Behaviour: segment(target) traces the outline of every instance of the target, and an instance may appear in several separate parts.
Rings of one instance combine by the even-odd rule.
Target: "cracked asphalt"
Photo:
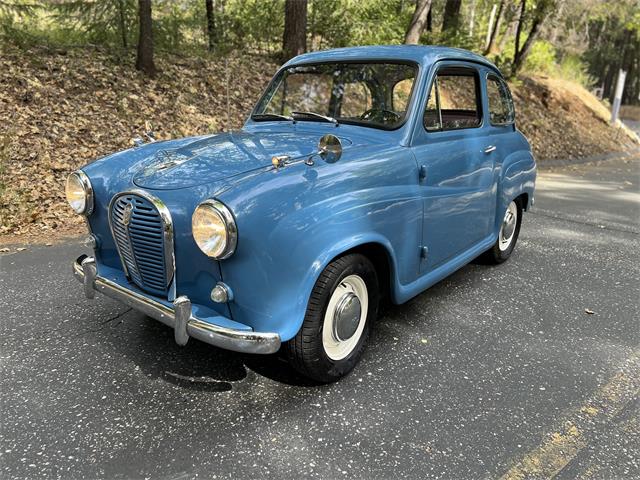
[[[174,345],[172,330],[99,294],[94,302],[83,298],[81,286],[72,278],[70,262],[84,250],[78,243],[49,247],[28,246],[25,251],[0,257],[0,421],[0,478],[316,478],[640,478],[640,162],[638,158],[562,168],[540,174],[535,209],[526,215],[514,257],[497,268],[474,262],[403,306],[385,306],[361,365],[341,383],[317,387],[296,376],[277,356],[253,357],[220,350],[192,340],[183,348]]]

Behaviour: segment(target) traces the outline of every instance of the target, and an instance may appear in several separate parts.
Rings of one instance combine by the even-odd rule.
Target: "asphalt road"
[[[70,261],[81,252],[81,246],[29,247],[26,251],[0,257],[1,433],[0,478],[259,478],[547,478],[640,478],[640,161],[628,162],[608,161],[596,166],[585,165],[540,175],[535,211],[526,215],[516,253],[509,262],[496,268],[473,263],[403,306],[386,307],[362,363],[347,379],[329,386],[309,385],[275,357],[250,357],[216,349],[195,341],[178,348],[169,329],[104,297],[86,301],[70,272]]]

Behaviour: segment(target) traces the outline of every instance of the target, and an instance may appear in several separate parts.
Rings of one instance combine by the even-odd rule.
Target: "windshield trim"
[[[256,103],[250,114],[250,119],[254,122],[259,123],[271,121],[285,121],[283,120],[277,120],[255,119],[253,118],[259,105],[263,102],[279,77],[285,70],[296,67],[339,64],[382,64],[403,65],[415,67],[415,75],[410,94],[407,103],[408,107],[401,122],[393,126],[388,126],[367,122],[361,122],[354,120],[345,120],[338,118],[338,124],[343,124],[371,128],[378,130],[393,131],[400,129],[407,123],[414,101],[414,96],[417,89],[417,85],[421,72],[421,65],[418,61],[378,58],[370,59],[352,59],[320,61],[294,63],[285,65],[278,70],[269,83]],[[295,122],[311,122],[318,123],[316,120],[295,120]]]

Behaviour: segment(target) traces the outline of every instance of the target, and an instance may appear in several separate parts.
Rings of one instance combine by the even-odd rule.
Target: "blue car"
[[[515,249],[523,214],[533,203],[536,165],[526,138],[516,129],[513,101],[500,71],[483,57],[460,49],[423,46],[383,46],[338,49],[304,54],[289,61],[278,71],[240,131],[165,141],[137,142],[135,147],[94,161],[69,176],[65,191],[73,211],[86,217],[94,255],[78,257],[72,268],[89,299],[98,291],[172,327],[177,344],[185,345],[190,337],[230,350],[259,354],[282,353],[299,372],[319,382],[335,381],[352,370],[361,357],[382,299],[402,304],[477,257],[497,264],[506,261]]]

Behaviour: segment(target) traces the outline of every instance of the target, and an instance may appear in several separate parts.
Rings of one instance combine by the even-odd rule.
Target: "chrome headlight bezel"
[[[202,252],[206,255],[216,260],[222,260],[230,257],[235,252],[238,238],[238,233],[235,219],[229,208],[220,201],[213,199],[209,199],[200,203],[194,210],[192,217],[192,237]],[[195,229],[194,225],[196,218],[196,214],[199,209],[208,209],[219,218],[226,234],[224,247],[218,254],[213,254],[205,249],[198,240],[194,234]]]
[[[82,170],[78,170],[68,175],[65,187],[65,195],[70,206],[75,213],[86,216],[90,215],[93,211],[94,207],[94,192],[90,181],[87,175]],[[70,181],[77,181],[79,186],[84,190],[84,202],[81,209],[74,208],[67,194],[68,187]]]

